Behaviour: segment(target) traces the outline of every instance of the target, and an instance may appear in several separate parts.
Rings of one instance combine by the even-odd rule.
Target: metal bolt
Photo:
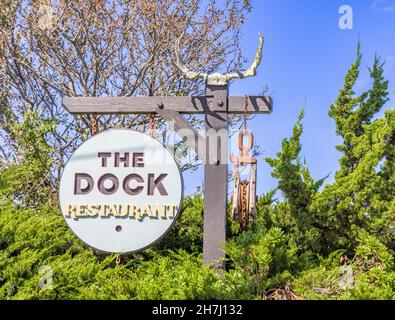
[[[165,108],[164,107],[164,104],[161,102],[160,104],[159,102],[157,106],[161,109]]]
[[[222,107],[224,104],[223,100],[222,99],[218,99],[217,102],[218,106]]]
[[[121,232],[122,231],[122,227],[119,225],[118,226],[117,225],[115,229],[117,232]]]

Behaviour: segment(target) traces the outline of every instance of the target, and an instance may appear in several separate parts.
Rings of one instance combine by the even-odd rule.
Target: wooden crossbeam
[[[91,113],[104,114],[136,114],[157,112],[158,108],[165,110],[172,110],[180,113],[189,114],[201,114],[218,110],[223,111],[222,107],[226,103],[220,99],[215,99],[214,96],[200,97],[187,96],[185,97],[172,96],[160,97],[138,96],[134,97],[65,97],[62,102],[65,108],[72,114],[87,114]],[[265,96],[248,96],[247,114],[267,114],[272,112],[272,108],[273,102],[271,97]],[[227,113],[240,114],[245,112],[245,97],[229,96]]]

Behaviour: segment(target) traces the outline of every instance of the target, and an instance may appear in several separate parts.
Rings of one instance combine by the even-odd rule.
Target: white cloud
[[[395,11],[395,1],[393,0],[374,0],[372,4],[372,8],[376,11],[385,12],[390,12]]]

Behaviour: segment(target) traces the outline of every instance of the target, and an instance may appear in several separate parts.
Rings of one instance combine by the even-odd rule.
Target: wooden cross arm
[[[195,97],[187,96],[183,97],[173,96],[159,97],[137,96],[135,97],[65,97],[62,101],[63,106],[72,114],[87,114],[91,113],[104,114],[123,114],[128,113],[132,114],[157,112],[158,108],[164,110],[171,110],[185,114],[201,114],[214,111],[243,114],[245,110],[245,97],[228,97],[228,110],[225,109],[226,104],[222,101],[218,101],[211,97]],[[252,114],[266,114],[272,112],[272,98],[265,96],[248,96],[248,102],[247,113]]]

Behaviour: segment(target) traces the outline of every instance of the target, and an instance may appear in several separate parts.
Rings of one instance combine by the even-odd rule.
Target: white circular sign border
[[[101,254],[111,255],[112,254],[129,255],[141,252],[145,250],[154,246],[164,239],[170,232],[174,226],[183,208],[184,192],[184,181],[182,173],[180,167],[178,163],[170,151],[163,143],[149,135],[129,128],[112,128],[100,132],[92,136],[87,139],[80,145],[74,151],[63,167],[62,172],[60,176],[58,192],[58,201],[61,213],[64,220],[68,228],[74,235],[74,236],[86,246],[97,252]],[[81,148],[86,142],[91,140],[100,135],[110,132],[111,131],[128,131],[149,137],[161,145],[166,151],[174,161],[178,169],[180,179],[181,187],[181,193],[179,207],[174,217],[172,222],[163,234],[158,238],[147,245],[139,249],[131,251],[123,252],[112,252],[100,249],[93,246],[88,243],[80,238],[74,231],[70,226],[63,212],[60,197],[60,193],[63,176],[65,169],[79,148]]]

